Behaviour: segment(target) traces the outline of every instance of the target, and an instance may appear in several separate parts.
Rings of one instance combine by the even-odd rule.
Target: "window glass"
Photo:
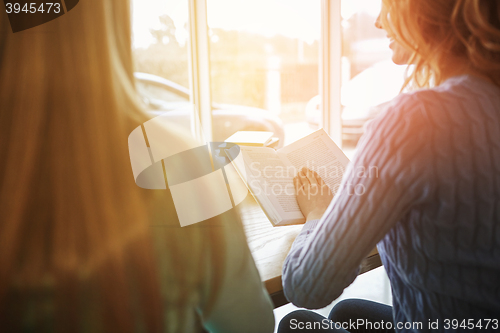
[[[144,81],[137,81],[137,89],[141,95],[148,99],[161,101],[166,102],[189,102],[189,96],[182,92],[174,89],[171,89],[167,86],[158,85],[145,83]]]
[[[157,114],[162,111],[169,111],[175,109],[181,109],[180,114],[169,120],[189,129],[191,115],[189,106],[188,36],[188,5],[187,0],[132,0],[132,8],[133,50],[138,92],[149,109]],[[153,74],[147,76],[141,73]]]
[[[224,110],[224,113],[213,114],[214,134],[217,127],[228,136],[239,130],[272,130],[280,140],[281,145],[290,143],[317,129],[321,115],[314,103],[319,93],[318,78],[320,26],[320,0],[207,0],[207,9],[209,30],[212,97],[214,102],[223,103],[216,110]]]
[[[364,129],[366,123],[380,113],[386,103],[395,97],[399,92],[403,84],[405,67],[396,65],[391,61],[392,53],[389,47],[389,41],[384,30],[377,29],[374,24],[381,9],[381,1],[371,0],[342,0],[341,6],[343,42],[342,59],[342,89],[341,94],[343,138],[344,146],[348,149],[355,146]]]

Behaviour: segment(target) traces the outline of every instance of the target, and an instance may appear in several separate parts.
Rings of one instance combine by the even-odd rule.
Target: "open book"
[[[349,161],[345,155],[322,128],[321,129],[277,151],[271,148],[263,147],[252,147],[240,146],[241,154],[238,154],[237,145],[226,152],[250,191],[262,208],[273,225],[276,226],[305,223],[305,218],[301,212],[297,202],[293,182],[293,178],[302,167],[306,167],[315,171],[321,176],[332,192],[336,193],[342,179],[344,171]]]

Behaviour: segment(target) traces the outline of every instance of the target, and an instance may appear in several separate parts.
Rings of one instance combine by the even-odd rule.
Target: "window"
[[[133,48],[136,71],[155,75],[171,81],[184,87],[189,87],[188,52],[188,7],[187,0],[168,1],[160,0],[132,0],[133,38]]]
[[[148,109],[156,114],[164,112],[177,110],[176,116],[169,119],[176,124],[189,131],[192,112],[190,108],[190,100],[188,54],[188,5],[187,0],[170,1],[158,0],[132,0],[132,13],[133,45],[136,85],[141,98]]]
[[[183,91],[177,90],[168,86],[159,85],[148,83],[143,82],[145,81],[138,81],[137,86],[139,93],[150,100],[161,102],[189,102],[189,94],[187,94]]]
[[[262,119],[261,124],[254,122],[247,128],[233,128],[233,130],[269,130],[267,123],[273,123],[275,135],[280,137],[281,145],[290,143],[306,135],[319,128],[321,115],[315,109],[307,110],[308,103],[319,95],[319,43],[321,32],[320,0],[260,0],[256,1],[238,0],[207,0],[207,10],[210,46],[211,92],[214,101],[231,104],[236,111],[241,107],[253,107],[252,113]]]
[[[397,66],[391,60],[392,53],[389,47],[389,41],[384,30],[377,29],[374,24],[380,11],[381,2],[370,0],[342,0],[342,20],[341,24],[343,37],[342,54],[342,89],[341,94],[343,138],[348,147],[353,147],[363,132],[365,124],[379,113],[387,103],[399,93],[403,83],[405,66]]]
[[[281,145],[290,143],[327,123],[327,129],[333,137],[340,133],[345,146],[353,148],[363,132],[365,124],[381,110],[384,104],[397,95],[402,84],[404,68],[393,64],[385,32],[375,28],[374,23],[380,9],[380,0],[179,0],[175,1],[153,0],[133,0],[134,53],[137,72],[152,74],[184,87],[191,94],[192,103],[208,103],[197,117],[191,117],[193,122],[208,116],[213,139],[220,142],[239,130],[270,130],[280,137]],[[170,109],[176,106],[174,102],[180,102],[172,91],[143,85],[138,89],[153,109]],[[200,85],[209,87],[203,91],[210,96],[199,102],[196,96]],[[190,17],[197,18],[196,33],[190,32]],[[194,56],[190,41],[201,48]],[[208,72],[194,78],[201,66]],[[380,84],[380,77],[384,77],[384,85]],[[331,127],[336,122],[342,125]],[[198,66],[202,62],[209,65]]]

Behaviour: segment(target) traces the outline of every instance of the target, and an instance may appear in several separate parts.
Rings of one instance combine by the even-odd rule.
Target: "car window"
[[[138,81],[137,84],[137,88],[142,97],[152,102],[157,102],[155,103],[162,102],[189,102],[189,99],[185,97],[182,93],[178,93],[174,91],[169,90],[161,86]]]

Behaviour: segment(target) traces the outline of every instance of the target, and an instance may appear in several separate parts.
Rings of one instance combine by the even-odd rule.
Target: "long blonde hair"
[[[149,229],[149,219],[144,198],[133,181],[127,149],[127,135],[146,119],[136,99],[133,82],[130,34],[130,2],[123,0],[86,0],[62,17],[37,27],[18,33],[12,33],[5,12],[0,15],[0,282],[0,328],[20,329],[30,321],[36,328],[43,320],[44,312],[53,307],[55,320],[51,327],[58,331],[76,331],[83,326],[93,330],[128,332],[141,328],[146,331],[161,331],[164,325],[162,317],[164,306],[160,298],[160,286]],[[41,306],[32,314],[22,301],[45,290],[53,290],[53,304]],[[81,323],[83,316],[96,319],[93,323]]]
[[[398,42],[408,49],[414,52],[409,62],[415,65],[404,86],[411,84],[416,87],[428,87],[432,81],[436,84],[441,84],[444,76],[442,70],[450,58],[458,58],[468,62],[469,70],[473,72],[488,78],[496,84],[500,86],[500,5],[499,1],[483,0],[383,0],[383,6],[381,18],[384,28],[388,29]]]

